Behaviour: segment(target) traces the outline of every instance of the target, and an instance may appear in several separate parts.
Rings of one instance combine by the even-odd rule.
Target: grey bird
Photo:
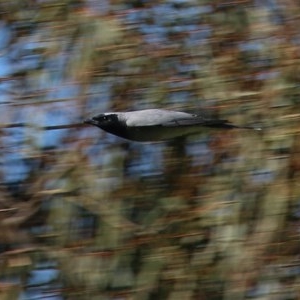
[[[232,124],[228,120],[211,118],[207,118],[202,115],[170,110],[160,109],[145,109],[147,110],[142,110],[126,112],[110,112],[97,115],[89,119],[84,120],[84,123],[90,124],[98,127],[105,131],[120,137],[130,140],[142,142],[167,140],[183,136],[200,133],[210,128],[229,129],[239,128],[244,129],[260,130],[262,129],[249,126],[240,126]]]

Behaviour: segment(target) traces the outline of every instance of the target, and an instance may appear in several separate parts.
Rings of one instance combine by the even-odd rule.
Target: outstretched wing
[[[194,116],[193,118],[172,120],[173,121],[165,122],[162,126],[170,127],[183,126],[197,126],[197,125],[206,127],[223,128],[232,128],[236,127],[235,125],[231,124],[228,120],[220,119],[207,119],[200,116]]]
[[[197,114],[191,114],[183,112],[174,111],[159,109],[147,109],[149,110],[144,110],[132,112],[127,112],[123,114],[123,117],[126,122],[126,125],[130,127],[146,127],[150,126],[167,127],[175,127],[182,126],[180,127],[197,126],[201,126],[215,128],[244,128],[234,125],[227,120],[223,119],[218,119],[205,117]]]
[[[171,124],[176,121],[193,119],[194,115],[188,113],[182,112],[174,111],[159,109],[149,109],[145,110],[124,113],[120,116],[126,121],[126,125],[130,127],[135,127],[158,126],[165,126],[165,124]]]

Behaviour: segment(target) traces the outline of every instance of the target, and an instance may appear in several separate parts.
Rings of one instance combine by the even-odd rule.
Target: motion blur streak
[[[8,1],[0,1],[0,103],[1,111],[0,134],[0,196],[0,248],[1,254],[0,279],[1,295],[6,299],[168,299],[230,299],[260,298],[297,299],[299,292],[299,220],[300,216],[299,187],[300,153],[299,122],[299,6],[297,1],[245,1],[195,1],[191,0],[133,1],[84,0]],[[239,130],[208,132],[163,142],[137,143],[118,138],[94,127],[82,124],[83,119],[101,112],[135,111],[155,108],[163,108],[194,113],[205,111],[213,118],[230,121],[234,124],[264,127],[264,131]]]

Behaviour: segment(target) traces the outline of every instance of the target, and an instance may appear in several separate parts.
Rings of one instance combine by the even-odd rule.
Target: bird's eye
[[[103,116],[103,120],[108,120],[107,116]]]

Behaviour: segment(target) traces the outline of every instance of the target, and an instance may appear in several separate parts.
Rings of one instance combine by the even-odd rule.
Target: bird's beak
[[[96,125],[96,121],[93,119],[88,118],[90,119],[85,119],[83,122],[83,123],[92,125]]]

